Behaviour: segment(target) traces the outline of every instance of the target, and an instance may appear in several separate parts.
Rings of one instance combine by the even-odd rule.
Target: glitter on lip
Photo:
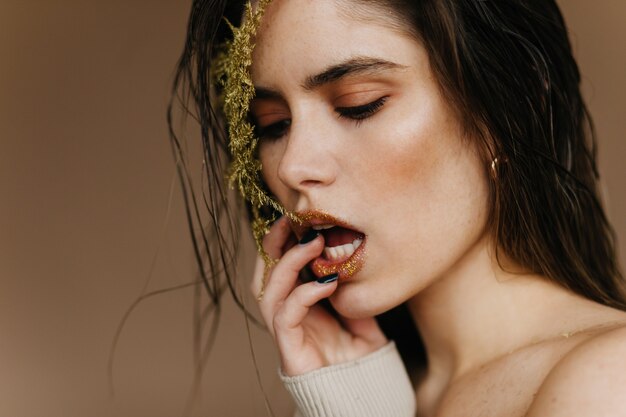
[[[339,279],[341,280],[350,278],[360,270],[364,264],[366,239],[364,238],[363,242],[348,259],[342,262],[332,262],[320,257],[316,258],[311,264],[311,269],[316,276],[320,277],[335,273],[339,273]]]
[[[335,273],[339,273],[339,279],[344,280],[350,278],[360,270],[364,263],[366,251],[365,248],[367,240],[367,236],[361,232],[358,233],[363,234],[363,240],[360,245],[348,259],[341,261],[331,261],[320,256],[311,262],[310,267],[314,274],[318,277],[329,275]],[[290,220],[292,229],[298,238],[302,236],[309,228],[315,225],[320,225],[331,224],[351,230],[359,231],[348,223],[329,214],[318,210],[308,210],[293,213],[298,222]]]

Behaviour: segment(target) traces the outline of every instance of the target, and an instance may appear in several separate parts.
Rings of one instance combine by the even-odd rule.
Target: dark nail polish
[[[314,240],[320,234],[318,230],[311,229],[300,239],[299,244],[306,244]]]
[[[316,280],[318,282],[316,283],[325,284],[332,283],[338,279],[339,275],[338,273],[332,273],[334,274],[327,275]]]

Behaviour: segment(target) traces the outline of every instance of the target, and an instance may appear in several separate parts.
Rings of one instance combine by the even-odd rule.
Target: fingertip
[[[268,233],[263,238],[262,245],[266,252],[273,258],[278,258],[282,256],[283,251],[283,247],[287,242],[292,232],[287,218],[284,216],[277,220],[271,225]]]
[[[284,218],[280,218],[270,225],[268,229],[265,234],[265,239],[266,239],[270,236],[277,233],[277,232],[281,232],[285,229],[286,225]]]
[[[289,224],[289,220],[287,216],[282,215],[274,222],[275,226],[277,223],[280,227],[284,227]]]

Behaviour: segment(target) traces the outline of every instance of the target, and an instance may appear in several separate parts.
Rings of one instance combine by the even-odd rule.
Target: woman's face
[[[486,162],[481,160],[471,141],[464,138],[459,121],[444,98],[430,68],[427,53],[420,43],[396,28],[377,11],[366,12],[367,21],[350,16],[351,1],[274,0],[267,9],[259,31],[253,57],[252,76],[258,94],[252,104],[251,111],[261,137],[260,154],[263,176],[271,191],[288,210],[313,213],[312,223],[330,223],[329,217],[315,215],[318,211],[342,220],[364,235],[356,268],[334,268],[341,272],[338,290],[329,298],[337,311],[348,317],[362,317],[381,313],[409,299],[427,286],[462,267],[464,258],[483,242],[488,199]],[[327,271],[319,265],[333,264],[326,252],[317,262],[316,275]]]

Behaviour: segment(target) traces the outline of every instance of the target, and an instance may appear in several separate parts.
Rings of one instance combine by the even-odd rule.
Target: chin
[[[355,280],[341,283],[338,288],[329,298],[329,300],[334,309],[342,316],[351,319],[356,319],[369,318],[383,313],[402,303],[400,302],[396,303],[383,293],[367,283],[367,281],[359,281]]]

